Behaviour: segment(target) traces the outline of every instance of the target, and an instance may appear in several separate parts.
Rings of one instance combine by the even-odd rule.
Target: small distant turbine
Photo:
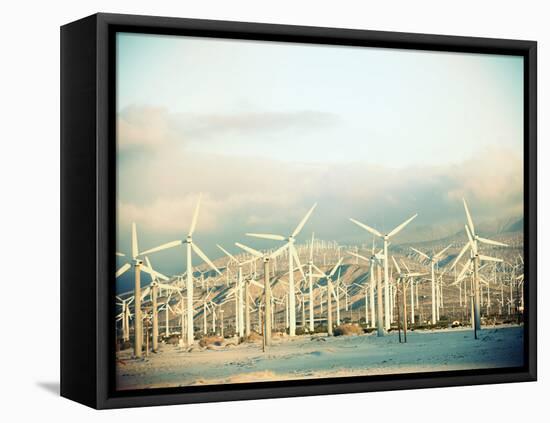
[[[303,278],[305,278],[296,248],[294,245],[296,236],[299,234],[315,208],[317,204],[314,204],[291,234],[286,237],[281,235],[257,233],[248,233],[245,235],[253,237],[281,241],[287,241],[286,246],[288,246],[289,276],[288,280],[289,286],[289,309],[290,315],[289,336],[295,336],[296,322],[295,286],[294,279],[294,260],[296,263],[298,268],[302,274]]]
[[[449,245],[437,253],[430,256],[410,246],[411,249],[421,256],[429,260],[431,267],[431,278],[432,314],[432,325],[435,325],[437,323],[436,314],[437,316],[438,299],[436,295],[435,278],[435,266],[441,259],[443,255],[452,245]]]

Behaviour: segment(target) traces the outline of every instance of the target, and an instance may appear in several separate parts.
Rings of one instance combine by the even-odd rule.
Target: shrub
[[[201,347],[205,347],[210,345],[221,346],[223,343],[223,338],[222,338],[218,336],[204,336],[204,337],[200,339],[199,344]]]
[[[363,328],[357,324],[340,324],[342,325],[336,327],[333,331],[334,336],[341,336],[360,335],[364,333]]]
[[[327,325],[323,324],[322,324],[314,327],[314,333],[326,333],[328,329],[327,330]]]
[[[251,331],[250,335],[247,337],[246,342],[256,342],[260,341],[261,342],[263,338],[264,337],[256,332],[252,331]]]
[[[296,335],[304,335],[310,332],[305,328],[303,327],[296,327],[295,332]]]

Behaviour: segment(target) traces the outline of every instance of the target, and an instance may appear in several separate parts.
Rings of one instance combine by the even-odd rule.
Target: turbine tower
[[[467,243],[463,248],[455,260],[451,268],[454,268],[467,250],[470,249],[470,260],[467,266],[465,266],[458,277],[458,280],[468,269],[473,268],[473,296],[474,332],[477,339],[477,333],[481,328],[480,303],[480,278],[479,273],[481,261],[503,262],[500,259],[479,254],[479,248],[478,241],[485,244],[497,246],[508,246],[507,244],[481,237],[476,234],[474,224],[465,199],[463,199],[463,203],[467,219],[467,224],[465,228],[468,239]]]
[[[438,305],[439,300],[436,294],[435,269],[435,265],[441,260],[442,256],[452,245],[449,245],[437,253],[430,256],[412,247],[409,247],[415,252],[430,261],[431,267],[431,292],[432,314],[432,325],[435,325],[437,322],[437,311],[439,304]]]
[[[215,271],[220,275],[222,274],[217,268],[199,247],[193,241],[192,236],[196,227],[200,208],[201,197],[200,195],[194,212],[190,228],[185,241],[174,241],[146,251],[141,254],[143,255],[158,251],[185,243],[186,245],[186,252],[187,264],[186,277],[187,305],[186,309],[187,315],[187,330],[186,339],[187,345],[192,345],[194,342],[194,326],[193,322],[194,316],[193,291],[193,275],[192,252],[194,252]]]
[[[296,314],[294,274],[294,260],[304,279],[303,271],[300,262],[298,254],[294,245],[296,236],[299,234],[315,208],[317,204],[314,204],[301,221],[293,232],[287,237],[280,235],[257,233],[248,233],[245,235],[253,237],[281,241],[287,241],[286,246],[288,246],[289,278],[289,310],[290,314],[289,331],[289,336],[295,336],[296,322]]]
[[[338,270],[343,260],[342,256],[337,263],[328,274],[324,272],[316,266],[314,264],[313,266],[319,274],[327,280],[327,333],[329,336],[333,335],[332,320],[332,297],[335,297],[336,293],[334,287],[332,283],[332,278],[337,270]]]
[[[142,270],[151,275],[167,279],[165,276],[155,271],[148,266],[144,265],[141,257],[148,253],[147,252],[139,253],[138,244],[137,227],[133,221],[132,226],[131,248],[132,254],[132,260],[127,262],[117,270],[115,276],[118,278],[133,266],[135,278],[134,285],[135,310],[134,327],[134,358],[142,358],[143,332],[142,322],[141,303],[142,298],[141,289],[141,272]],[[179,245],[182,241],[174,241],[154,248],[148,251],[155,251]],[[125,257],[125,254],[117,252],[115,256]]]
[[[384,327],[387,332],[390,328],[391,323],[390,319],[389,274],[388,255],[388,249],[389,239],[397,234],[415,218],[419,214],[415,214],[404,222],[399,225],[387,234],[383,234],[377,230],[367,225],[352,218],[349,218],[352,222],[376,236],[383,239],[384,243]]]
[[[262,287],[264,291],[264,346],[270,346],[271,344],[272,313],[271,308],[272,297],[269,271],[269,264],[270,260],[274,259],[286,249],[291,244],[286,244],[281,247],[270,254],[265,254],[252,248],[237,242],[235,245],[254,256],[263,260],[264,266],[264,282],[263,286],[255,281],[251,281],[256,285]],[[257,309],[260,316],[260,304]]]
[[[238,275],[236,295],[237,306],[238,316],[238,327],[239,337],[243,337],[245,332],[244,306],[245,298],[243,298],[243,266],[250,263],[254,262],[256,258],[241,262],[235,257],[221,246],[222,245],[217,244],[217,247],[225,254],[230,258],[230,261],[236,262],[238,269]],[[249,335],[249,325],[246,325],[246,331]]]

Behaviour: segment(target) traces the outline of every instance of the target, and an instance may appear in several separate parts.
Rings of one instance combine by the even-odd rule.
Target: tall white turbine
[[[352,222],[376,236],[383,239],[384,243],[384,326],[386,331],[390,329],[391,322],[390,321],[390,308],[389,285],[389,274],[388,249],[389,239],[397,234],[411,222],[419,214],[415,214],[404,222],[399,225],[387,234],[383,234],[377,230],[367,225],[352,218],[349,218]]]
[[[327,332],[329,336],[333,336],[332,311],[332,299],[336,294],[335,289],[332,282],[332,278],[337,270],[338,270],[343,260],[342,256],[337,263],[328,274],[324,272],[316,266],[314,264],[313,266],[319,274],[325,277],[327,281]]]
[[[126,342],[130,340],[130,325],[129,323],[132,316],[129,305],[133,302],[134,298],[133,296],[123,299],[117,296],[116,299],[119,301],[117,305],[121,306],[121,314],[120,314],[122,322],[122,340]]]
[[[415,283],[414,278],[417,277],[426,275],[426,273],[411,272],[411,271],[408,267],[404,261],[400,261],[406,270],[410,281],[410,292],[411,314],[411,324],[415,325]]]
[[[281,254],[284,250],[288,248],[290,244],[286,244],[281,247],[270,254],[263,253],[252,248],[237,242],[235,245],[254,256],[263,260],[264,266],[264,282],[263,286],[254,281],[253,283],[264,288],[264,328],[263,332],[264,344],[266,346],[271,346],[272,315],[271,309],[272,303],[272,298],[269,267],[269,262]],[[258,312],[261,317],[260,306],[258,306]]]
[[[197,224],[201,200],[200,196],[196,206],[189,231],[185,241],[175,241],[160,246],[147,251],[141,254],[146,254],[158,251],[184,243],[186,244],[186,252],[187,266],[186,275],[187,305],[186,309],[187,317],[187,327],[186,340],[188,345],[194,344],[194,326],[193,322],[194,316],[193,291],[193,275],[192,252],[194,252],[215,271],[221,276],[221,273],[208,257],[204,253],[193,241],[192,237]]]
[[[141,270],[151,275],[159,275],[164,276],[143,264],[142,257],[149,251],[155,251],[173,247],[182,243],[180,241],[176,241],[161,245],[145,252],[139,253],[138,244],[138,240],[136,224],[132,222],[132,232],[131,243],[132,257],[131,261],[127,262],[116,271],[116,278],[120,277],[124,273],[133,266],[135,275],[134,292],[135,303],[134,334],[134,357],[138,358],[142,358],[143,330],[142,324],[143,322],[141,308]],[[124,258],[125,254],[117,252],[116,255]]]
[[[375,247],[373,243],[371,256],[368,258],[352,251],[347,251],[352,255],[365,261],[369,262],[369,279],[370,277],[369,288],[370,305],[371,315],[371,327],[375,327],[377,322],[375,302],[374,293],[374,288],[377,283],[375,279],[375,266],[380,263],[383,259],[382,250],[377,253],[375,251]]]
[[[281,241],[287,241],[288,250],[289,274],[289,315],[290,319],[289,326],[289,336],[295,336],[296,322],[296,312],[294,274],[295,267],[293,262],[295,262],[303,277],[305,279],[298,255],[294,245],[296,236],[299,234],[315,208],[317,204],[314,204],[291,234],[287,237],[281,235],[257,233],[248,233],[245,235],[260,238]]]
[[[312,233],[312,238],[309,247],[308,275],[308,283],[309,293],[308,291],[309,299],[309,329],[310,333],[314,333],[314,311],[313,288],[313,257],[314,237],[314,233]]]
[[[480,262],[484,261],[503,262],[500,259],[479,254],[479,248],[478,241],[484,244],[507,247],[507,244],[481,237],[476,234],[474,224],[465,199],[463,199],[463,203],[466,215],[467,221],[465,228],[468,239],[468,243],[463,248],[453,263],[452,268],[454,268],[466,251],[470,248],[470,260],[469,265],[464,267],[458,279],[469,269],[472,268],[473,274],[473,300],[474,327],[476,338],[478,332],[481,328],[480,303],[480,284],[479,278]]]
[[[435,325],[437,323],[438,303],[438,297],[436,294],[436,289],[435,270],[435,266],[441,259],[443,255],[451,246],[451,244],[442,250],[437,253],[430,256],[412,247],[409,247],[415,252],[429,261],[431,265],[431,291],[432,313],[432,325]]]
[[[239,260],[217,243],[217,247],[225,254],[229,257],[231,261],[235,262],[238,268],[238,273],[236,297],[238,314],[238,328],[239,336],[243,337],[245,333],[245,326],[246,326],[246,331],[249,335],[250,328],[245,325],[246,320],[244,315],[245,307],[244,305],[245,301],[243,285],[243,266],[251,263],[258,259],[257,258],[249,259],[251,260],[241,261]]]

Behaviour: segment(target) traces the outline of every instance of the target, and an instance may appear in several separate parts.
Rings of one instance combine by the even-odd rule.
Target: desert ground
[[[521,366],[523,362],[523,326],[507,325],[483,328],[475,341],[471,328],[459,328],[436,330],[418,330],[407,333],[407,343],[399,343],[398,333],[394,331],[383,337],[377,337],[375,333],[353,336],[326,337],[321,334],[292,337],[276,336],[272,345],[263,352],[261,337],[238,344],[232,339],[214,340],[205,346],[195,345],[190,348],[162,343],[158,351],[138,360],[132,358],[132,350],[128,349],[117,353],[117,389],[121,390],[283,380],[440,371]]]

